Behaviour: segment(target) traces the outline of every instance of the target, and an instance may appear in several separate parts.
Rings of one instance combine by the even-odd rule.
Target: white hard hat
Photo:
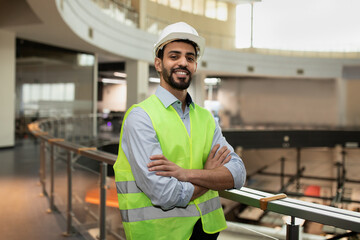
[[[205,39],[199,35],[195,29],[191,26],[184,22],[180,22],[169,25],[163,29],[162,33],[161,33],[157,42],[154,46],[154,57],[156,57],[158,53],[158,51],[164,47],[167,44],[175,40],[189,40],[193,42],[197,45],[197,59],[199,60],[203,54],[204,53],[205,43]]]

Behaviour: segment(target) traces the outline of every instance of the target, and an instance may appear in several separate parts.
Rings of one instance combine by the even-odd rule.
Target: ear
[[[162,60],[160,58],[156,57],[154,62],[155,68],[157,72],[161,72],[162,70]]]
[[[197,68],[198,62],[196,60],[195,65],[194,74],[197,70]]]

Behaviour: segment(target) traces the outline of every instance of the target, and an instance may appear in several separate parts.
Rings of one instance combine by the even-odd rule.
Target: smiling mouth
[[[173,73],[179,78],[186,78],[189,74],[190,73],[186,70],[180,69],[176,70],[174,70]]]

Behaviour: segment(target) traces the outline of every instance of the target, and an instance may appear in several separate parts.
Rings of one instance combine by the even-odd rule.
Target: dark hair
[[[196,43],[190,40],[186,39],[177,39],[173,41],[170,42],[182,42],[190,44],[194,47],[195,53],[195,57],[197,57],[198,51],[197,52],[198,47]],[[162,48],[158,50],[157,57],[161,59],[162,60],[163,60],[163,56],[165,48],[167,44],[165,44]]]

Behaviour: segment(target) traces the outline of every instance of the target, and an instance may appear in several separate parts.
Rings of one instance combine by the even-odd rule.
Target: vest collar
[[[165,108],[167,108],[175,102],[179,100],[178,99],[163,87],[159,86],[156,90],[155,94],[159,99],[161,101]],[[186,100],[187,107],[188,106],[192,105],[193,108],[195,108],[195,105],[189,93],[187,93]]]

